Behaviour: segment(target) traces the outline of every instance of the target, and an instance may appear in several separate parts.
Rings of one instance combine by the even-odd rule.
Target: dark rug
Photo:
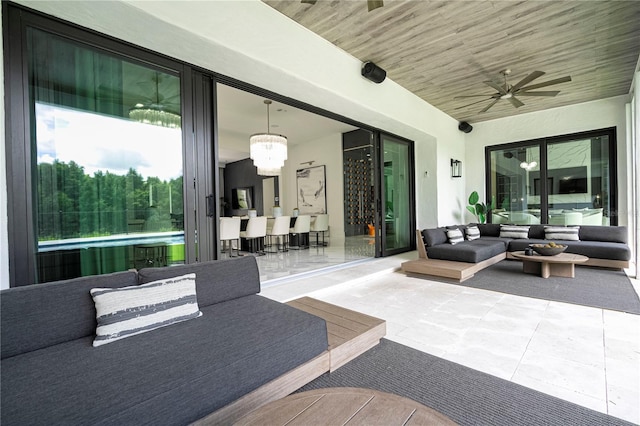
[[[522,273],[522,264],[518,261],[504,260],[477,273],[471,278],[461,283],[446,281],[449,283],[521,296],[575,304],[636,314],[640,314],[640,300],[629,279],[623,271],[591,267],[575,267],[575,278],[551,277],[547,279],[531,274]]]
[[[358,387],[374,389],[407,397],[442,413],[461,425],[503,425],[507,426],[526,425],[633,425],[628,422],[545,394],[525,387],[428,354],[382,338],[380,344],[332,373],[327,373],[303,387],[297,392],[329,387]]]

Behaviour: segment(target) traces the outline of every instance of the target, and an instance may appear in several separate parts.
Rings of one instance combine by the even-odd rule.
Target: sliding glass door
[[[495,200],[496,206],[491,215],[491,223],[577,225],[617,225],[617,189],[616,182],[615,129],[604,129],[578,134],[561,136],[533,141],[487,147],[487,168],[489,172],[487,178],[488,193]]]
[[[214,145],[213,78],[182,64],[34,14],[13,6],[2,9],[8,12],[6,77],[9,192],[10,268],[13,286],[149,267],[166,266],[216,258],[215,204],[207,201],[216,199]]]
[[[382,255],[386,256],[407,251],[416,245],[414,236],[415,222],[413,170],[413,149],[412,142],[399,139],[383,133],[380,135],[381,163],[381,200],[379,212],[382,248]]]
[[[152,266],[164,266],[184,262],[183,152],[182,145],[180,76],[131,62],[34,28],[27,28],[30,113],[35,130],[32,134],[32,206],[36,243],[34,255],[38,282]]]

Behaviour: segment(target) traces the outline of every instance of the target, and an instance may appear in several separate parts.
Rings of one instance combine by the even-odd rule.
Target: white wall
[[[629,225],[631,212],[627,196],[630,185],[630,176],[627,158],[626,104],[628,96],[620,96],[612,98],[514,116],[507,118],[476,123],[472,132],[466,135],[466,163],[470,166],[465,168],[468,175],[466,181],[466,193],[477,190],[482,199],[486,199],[485,184],[484,150],[487,146],[592,130],[611,127],[617,128],[618,187],[618,199],[619,225]],[[465,215],[465,221],[470,221],[474,218],[468,211]]]
[[[284,214],[291,215],[293,210],[297,205],[296,169],[326,165],[326,180],[327,212],[329,216],[329,222],[331,241],[335,242],[344,239],[344,197],[343,174],[342,141],[342,134],[334,134],[323,138],[290,147],[288,153],[288,159],[285,163],[280,181],[282,186],[281,199],[281,204]],[[313,165],[302,164],[310,161],[314,161]]]

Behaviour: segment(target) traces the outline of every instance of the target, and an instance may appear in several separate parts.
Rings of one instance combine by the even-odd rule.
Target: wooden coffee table
[[[258,426],[267,425],[341,425],[345,424],[354,425],[457,425],[446,416],[432,409],[405,397],[369,389],[357,388],[324,388],[291,395],[263,406],[239,420],[235,425],[254,425]]]
[[[575,278],[575,264],[586,262],[589,258],[578,254],[562,253],[553,256],[529,255],[525,255],[523,250],[510,253],[512,256],[522,260],[523,268],[523,272],[540,275],[543,279],[552,276]]]

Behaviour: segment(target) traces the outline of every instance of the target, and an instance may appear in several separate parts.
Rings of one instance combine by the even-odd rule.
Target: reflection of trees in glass
[[[183,196],[182,177],[165,182],[155,177],[150,177],[146,180],[133,169],[123,176],[100,171],[91,176],[85,174],[83,168],[73,161],[68,164],[55,160],[53,164],[38,164],[38,181],[36,198],[37,210],[38,240],[44,240],[100,236],[147,231],[159,232],[183,230]]]

